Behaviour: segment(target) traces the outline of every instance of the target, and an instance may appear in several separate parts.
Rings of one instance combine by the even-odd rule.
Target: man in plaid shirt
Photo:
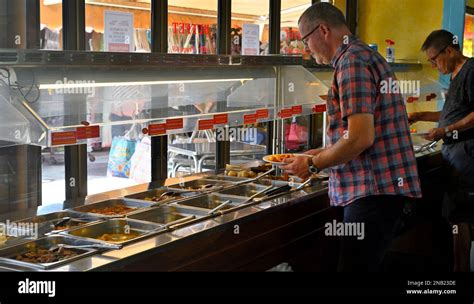
[[[327,112],[329,121],[327,132],[327,148],[306,151],[313,157],[296,157],[287,160],[288,165],[281,166],[286,172],[306,178],[312,173],[328,168],[329,174],[329,196],[333,206],[344,207],[344,223],[355,223],[364,225],[365,234],[362,240],[353,236],[343,236],[339,267],[340,271],[379,271],[386,250],[389,246],[398,226],[407,197],[417,198],[421,197],[420,184],[410,134],[407,114],[402,96],[382,89],[384,83],[392,83],[396,78],[390,67],[381,55],[370,48],[351,33],[341,12],[329,3],[315,3],[300,17],[299,26],[306,47],[319,64],[330,64],[335,70],[332,85],[327,96]]]

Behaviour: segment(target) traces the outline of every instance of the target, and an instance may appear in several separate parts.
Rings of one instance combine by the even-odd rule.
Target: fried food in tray
[[[69,229],[75,227],[79,227],[79,226],[87,224],[87,222],[83,222],[71,220],[62,225],[56,226],[55,225],[55,230],[57,230],[57,231]]]
[[[15,259],[19,261],[31,263],[45,264],[46,263],[54,263],[62,260],[69,259],[82,253],[83,251],[72,249],[68,249],[56,250],[50,251],[49,249],[42,247],[36,247],[38,248],[33,248],[22,254],[15,255]]]
[[[183,197],[178,193],[175,193],[169,192],[171,193],[162,196],[160,195],[148,196],[144,198],[143,199],[147,201],[159,202],[168,200],[173,199],[179,198]]]
[[[100,240],[108,242],[122,242],[130,240],[140,236],[140,234],[136,232],[131,231],[130,233],[106,233],[98,237],[97,239]]]
[[[123,205],[115,205],[113,206],[109,206],[101,208],[95,208],[88,211],[88,212],[93,213],[105,215],[124,215],[133,211],[137,209]]]
[[[284,175],[277,175],[279,176],[272,175],[268,175],[264,177],[263,178],[263,179],[267,179],[279,181],[288,181],[290,180],[290,176],[286,173],[282,174]]]

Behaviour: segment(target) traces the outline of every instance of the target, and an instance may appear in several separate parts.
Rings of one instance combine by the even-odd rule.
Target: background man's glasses
[[[436,56],[433,57],[428,59],[428,60],[431,64],[435,65],[437,64],[436,61],[437,57],[446,50],[448,46],[445,46],[442,50],[438,52]]]

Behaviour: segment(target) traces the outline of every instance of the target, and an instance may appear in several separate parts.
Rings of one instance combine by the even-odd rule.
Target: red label
[[[98,126],[93,126],[89,127],[80,127],[76,128],[77,135],[77,139],[81,139],[96,138],[100,137],[100,127]]]
[[[292,117],[293,113],[293,109],[289,108],[291,109],[282,109],[279,114],[280,118],[288,118]]]
[[[324,104],[318,104],[320,105],[315,105],[313,108],[313,112],[316,113],[321,113],[326,111],[326,105]]]
[[[76,144],[77,142],[77,136],[76,132],[72,131],[68,132],[60,132],[52,133],[51,136],[52,144],[53,146],[60,145]]]
[[[228,114],[216,114],[218,115],[214,115],[214,124],[227,124],[228,122]]]
[[[150,136],[154,136],[166,134],[167,124],[165,123],[161,123],[163,124],[150,124],[148,128],[148,133]]]
[[[248,115],[244,115],[244,124],[255,124],[257,121],[257,115],[255,114],[246,114]]]
[[[299,106],[292,106],[292,108],[291,109],[293,114],[295,115],[302,114],[302,105],[297,105]]]
[[[267,109],[261,109],[256,111],[257,119],[265,119],[269,117],[269,110]]]
[[[167,119],[166,122],[166,130],[182,129],[183,127],[183,120],[182,118],[179,118],[175,119]]]
[[[204,130],[213,129],[214,125],[214,119],[207,119],[203,120],[199,120],[198,123],[198,130]]]

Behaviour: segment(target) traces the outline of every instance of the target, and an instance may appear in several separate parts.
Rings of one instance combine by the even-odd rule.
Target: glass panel
[[[53,205],[61,205],[65,200],[65,176],[64,147],[49,147],[45,148],[42,148],[41,157],[43,167],[42,168],[42,207],[49,208]]]
[[[199,54],[216,54],[217,15],[217,1],[213,0],[209,1],[195,0],[170,0],[168,3],[169,16],[168,17],[168,53]]]
[[[103,0],[88,0],[85,7],[86,23],[86,50],[91,51],[132,52],[151,52],[151,9],[150,2],[142,1],[127,1],[115,0],[111,1]]]
[[[232,54],[235,55],[251,55],[268,54],[269,26],[269,0],[240,0],[238,1],[232,1],[232,28],[231,32]],[[246,41],[246,50],[243,51],[242,47],[243,39]]]
[[[295,1],[291,0],[282,0],[281,23],[281,46],[280,53],[284,55],[303,55],[305,59],[309,59],[309,54],[305,50],[304,44],[301,40],[301,36],[299,32],[298,25],[298,20],[301,15],[307,8],[311,6],[312,1],[308,0],[299,0]]]
[[[15,68],[10,71],[24,89],[20,91],[12,91],[15,108],[26,118],[30,125],[23,127],[29,131],[24,137],[33,144],[47,146],[54,144],[53,133],[68,131],[73,131],[86,125],[98,126],[101,136],[112,133],[110,126],[137,124],[139,131],[151,124],[167,124],[167,134],[174,134],[209,129],[206,125],[211,123],[211,128],[226,125],[234,126],[271,120],[274,116],[275,92],[275,71],[272,67],[236,68],[227,69],[214,67],[204,68],[183,68],[179,67],[154,69],[130,69],[102,67],[96,67],[92,73],[88,68],[73,66],[61,68]],[[59,138],[60,145],[64,144],[87,143],[86,139],[78,135],[77,140],[72,143],[67,142],[69,138]],[[122,131],[110,137],[109,142],[115,136],[124,135]],[[9,91],[3,94],[9,98]],[[257,116],[257,110],[264,110]]]
[[[63,50],[62,42],[63,44],[62,33],[62,0],[40,0],[40,11],[41,35],[40,33],[41,44],[40,48],[46,50]]]
[[[285,153],[294,153],[303,152],[309,149],[308,146],[308,138],[309,120],[309,116],[299,116],[284,120],[284,133]]]
[[[281,68],[282,99],[282,103],[279,107],[279,117],[284,118],[295,116],[311,114],[317,110],[313,107],[319,104],[321,105],[325,104],[329,88],[324,82],[309,71],[301,66],[286,66]]]

